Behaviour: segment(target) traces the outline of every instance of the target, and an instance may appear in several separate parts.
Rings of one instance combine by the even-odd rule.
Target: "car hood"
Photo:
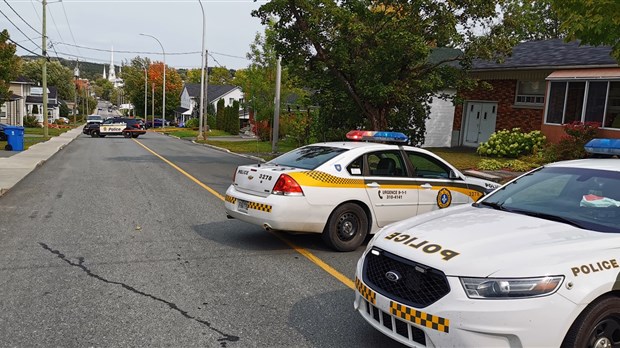
[[[580,255],[607,254],[620,254],[620,234],[595,232],[577,228],[570,225],[508,212],[466,205],[438,211],[412,218],[387,226],[376,235],[369,247],[376,247],[403,257],[443,271],[446,275],[480,277],[494,276],[503,277],[539,276],[551,273],[564,274],[570,271],[570,265],[577,263]]]

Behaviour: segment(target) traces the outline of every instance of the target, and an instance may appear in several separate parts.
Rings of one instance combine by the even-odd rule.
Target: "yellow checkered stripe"
[[[414,323],[422,326],[436,330],[442,332],[449,333],[449,319],[443,318],[413,309],[392,301],[390,301],[390,313],[393,315]]]
[[[321,171],[307,171],[305,172],[299,172],[289,173],[289,175],[295,179],[300,185],[304,186],[332,187],[365,188],[363,179],[354,179],[338,177]]]
[[[225,201],[230,203],[235,204],[237,200],[236,198],[228,195],[225,196]]]
[[[371,303],[371,304],[376,305],[376,294],[375,292],[371,290],[365,285],[356,277],[355,281],[355,285],[357,290],[365,299]]]
[[[269,213],[272,211],[272,206],[270,205],[260,203],[250,202],[248,204],[248,208],[251,209],[257,210]]]

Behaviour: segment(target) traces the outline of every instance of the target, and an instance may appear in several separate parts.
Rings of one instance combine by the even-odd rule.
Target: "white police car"
[[[471,203],[500,185],[477,178],[466,177],[451,165],[429,151],[409,146],[361,141],[347,141],[313,144],[296,149],[266,163],[242,166],[237,168],[232,184],[226,192],[225,207],[228,216],[261,226],[266,229],[316,233],[322,233],[325,241],[334,248],[341,251],[354,250],[362,243],[367,235],[390,223],[423,213],[454,205]],[[403,133],[352,131],[347,134],[348,139],[388,142],[404,142],[408,139]]]
[[[591,159],[551,163],[519,177],[475,203],[418,216],[388,226],[375,235],[357,265],[355,309],[374,327],[396,340],[412,347],[590,347],[603,348],[620,347],[620,159]],[[595,140],[589,147],[600,153],[620,154],[620,140]]]

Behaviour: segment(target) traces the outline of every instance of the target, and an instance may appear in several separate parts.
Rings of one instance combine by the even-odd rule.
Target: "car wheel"
[[[346,203],[336,208],[332,213],[328,221],[325,229],[322,235],[324,241],[333,248],[339,251],[353,251],[362,244],[368,232],[368,218],[366,213],[363,208],[356,204],[350,203]]]
[[[616,347],[620,346],[620,297],[610,295],[601,298],[596,303],[592,304],[578,317],[569,330],[562,344],[562,348],[584,347],[591,348],[597,348]]]
[[[126,132],[123,132],[123,136],[126,138],[130,138],[132,135],[132,133],[128,131],[124,131]]]
[[[11,144],[7,144],[6,146],[5,144],[5,150],[8,151],[12,151],[13,149]]]
[[[99,131],[91,131],[90,133],[91,137],[95,138],[99,137]]]
[[[139,134],[135,133],[136,134],[132,134],[132,138],[138,138]]]

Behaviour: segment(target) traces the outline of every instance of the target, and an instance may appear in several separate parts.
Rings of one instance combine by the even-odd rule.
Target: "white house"
[[[175,115],[178,122],[185,122],[189,119],[195,117],[199,117],[200,95],[200,84],[185,84],[185,85],[181,94],[181,100],[180,107],[175,110]],[[240,87],[229,85],[208,85],[206,98],[209,104],[212,104],[215,110],[217,111],[217,103],[223,98],[225,107],[232,105],[234,101],[243,102],[243,93]],[[245,116],[240,116],[240,118]]]

